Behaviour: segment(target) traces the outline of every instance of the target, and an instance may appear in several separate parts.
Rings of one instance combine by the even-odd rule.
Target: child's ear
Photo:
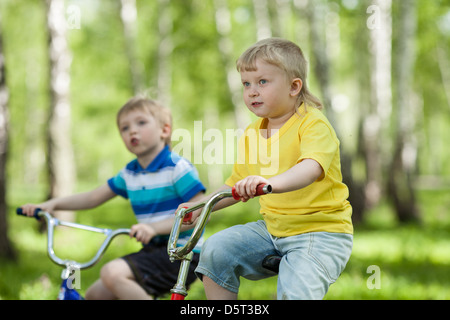
[[[165,139],[171,136],[171,133],[172,129],[170,124],[164,124],[162,128],[161,138],[164,139]]]
[[[294,97],[300,94],[303,84],[301,79],[300,78],[296,78],[292,80],[291,85],[290,95]]]

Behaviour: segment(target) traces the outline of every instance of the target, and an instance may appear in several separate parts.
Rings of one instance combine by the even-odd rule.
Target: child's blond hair
[[[236,63],[237,71],[256,71],[256,60],[260,59],[265,62],[276,66],[285,71],[289,80],[296,78],[300,78],[303,84],[298,99],[297,109],[303,102],[305,106],[309,105],[321,109],[323,108],[321,101],[310,92],[307,86],[306,80],[307,76],[307,62],[300,47],[288,40],[277,38],[268,38],[258,42],[246,50],[239,58]]]
[[[165,107],[157,101],[140,97],[133,97],[118,111],[117,116],[117,124],[119,127],[119,122],[121,117],[129,112],[136,110],[142,111],[148,113],[158,121],[161,127],[167,124],[172,128],[172,115],[170,109]],[[165,139],[165,144],[170,147],[171,143],[171,135]]]

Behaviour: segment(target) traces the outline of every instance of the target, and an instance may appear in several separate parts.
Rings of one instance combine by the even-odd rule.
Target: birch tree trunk
[[[173,20],[170,11],[170,0],[159,0],[159,18],[158,25],[160,38],[160,42],[158,50],[158,67],[157,84],[158,100],[169,108],[171,104],[171,87],[172,81],[170,57],[174,47],[171,35],[173,27]]]
[[[65,196],[73,193],[73,186],[75,182],[75,169],[74,158],[71,139],[71,110],[69,98],[70,84],[70,74],[71,56],[66,37],[67,23],[65,19],[65,11],[64,0],[47,0],[47,21],[49,48],[48,46],[50,74],[50,107],[47,131],[47,166],[50,182],[49,198]],[[61,220],[73,220],[74,216],[73,212],[61,211],[56,214]]]
[[[363,122],[362,127],[363,144],[366,163],[366,173],[367,177],[366,192],[366,200],[368,207],[372,207],[378,203],[382,195],[382,186],[384,182],[382,178],[384,176],[382,165],[389,158],[381,151],[390,149],[388,145],[389,140],[383,133],[388,132],[388,126],[392,108],[391,77],[391,51],[392,33],[391,0],[373,0],[371,5],[367,8],[368,17],[366,25],[369,29],[369,50],[371,57],[371,100],[367,114]],[[381,148],[380,142],[384,144],[384,148]]]
[[[4,257],[8,259],[15,259],[15,253],[9,240],[7,229],[7,212],[8,214],[6,199],[6,166],[8,150],[9,134],[9,130],[8,96],[8,92],[5,75],[5,61],[3,53],[3,41],[1,29],[0,30],[0,257]],[[1,16],[0,21],[1,23]]]
[[[242,104],[241,83],[238,72],[236,70],[234,59],[234,48],[232,39],[230,38],[231,28],[231,15],[228,7],[227,0],[214,0],[216,29],[218,33],[218,47],[225,70],[229,95],[231,98],[231,102],[233,106],[234,117],[238,128],[243,129],[250,123],[250,118]]]
[[[272,37],[279,37],[286,38],[288,34],[288,27],[286,23],[287,19],[288,19],[290,14],[291,8],[290,9],[291,1],[289,0],[273,0],[269,2],[269,8],[270,8],[269,12],[272,12],[271,18],[272,32]]]
[[[306,8],[305,8],[309,23],[310,41],[314,65],[313,69],[320,85],[322,100],[327,117],[332,124],[339,137],[341,131],[334,111],[332,107],[332,92],[330,82],[330,62],[327,53],[327,47],[325,30],[320,27],[326,25],[323,18],[327,9],[326,4],[323,0],[317,1],[313,1],[309,0]],[[362,184],[357,182],[353,177],[352,172],[352,159],[350,155],[346,153],[345,149],[341,147],[340,153],[341,155],[341,169],[344,183],[348,186],[349,192],[349,200],[353,208],[353,214],[352,218],[354,222],[361,222],[365,208],[365,203]]]
[[[396,129],[396,141],[394,154],[390,168],[389,181],[388,185],[389,191],[389,195],[395,206],[398,219],[402,222],[419,221],[420,215],[412,182],[416,166],[417,149],[417,145],[414,132],[415,118],[417,111],[414,107],[418,105],[414,100],[414,93],[412,87],[413,74],[415,57],[415,45],[414,41],[416,32],[416,0],[404,0],[399,3],[399,31],[397,54],[397,62],[395,66],[395,80],[397,89],[396,102],[396,117],[397,122]]]
[[[132,82],[133,91],[135,95],[139,94],[144,89],[143,80],[143,70],[142,66],[138,60],[136,51],[137,45],[137,15],[136,0],[121,0],[121,6],[120,15],[123,27],[125,42],[127,58],[128,58],[130,71]]]
[[[258,41],[263,39],[272,37],[272,33],[270,16],[269,11],[267,0],[253,0],[253,5],[255,14],[256,22],[257,39]]]

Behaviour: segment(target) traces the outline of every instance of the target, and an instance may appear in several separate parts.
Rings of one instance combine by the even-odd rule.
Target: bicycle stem
[[[169,238],[168,249],[168,253],[172,262],[177,259],[181,259],[193,250],[201,236],[210,214],[216,203],[225,198],[233,196],[231,190],[221,192],[215,195],[208,200],[190,208],[182,208],[177,211],[174,224]],[[198,218],[197,223],[190,237],[185,245],[177,248],[176,245],[184,216],[188,213],[198,210],[203,207],[201,214]]]

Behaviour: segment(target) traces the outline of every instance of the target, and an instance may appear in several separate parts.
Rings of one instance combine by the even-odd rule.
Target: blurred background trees
[[[292,40],[302,47],[310,63],[309,83],[312,91],[325,102],[325,111],[337,130],[340,138],[344,177],[350,188],[355,222],[364,223],[366,210],[387,202],[400,222],[421,221],[426,213],[421,211],[416,192],[421,189],[448,189],[450,185],[450,150],[446,141],[450,133],[450,1],[401,0],[191,0],[187,1],[101,0],[3,0],[0,4],[0,95],[0,253],[11,257],[7,234],[7,218],[22,201],[43,201],[49,196],[84,190],[104,182],[132,158],[121,142],[115,123],[116,112],[131,96],[142,93],[161,100],[173,109],[174,129],[185,129],[194,137],[191,153],[204,149],[214,137],[194,136],[194,121],[202,121],[202,130],[217,129],[225,135],[226,129],[244,128],[252,119],[241,98],[239,77],[233,63],[244,49],[261,38],[277,36]],[[221,184],[231,169],[231,163],[225,161],[226,148],[221,163],[194,162],[210,190]],[[178,136],[175,146],[184,138]]]

